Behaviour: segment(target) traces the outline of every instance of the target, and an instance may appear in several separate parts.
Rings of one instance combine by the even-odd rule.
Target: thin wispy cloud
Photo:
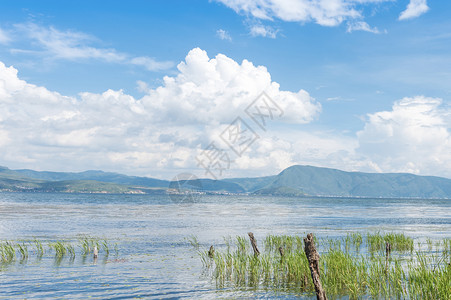
[[[263,37],[276,38],[277,34],[278,31],[271,27],[272,26],[267,26],[260,24],[256,24],[258,25],[252,25],[250,28],[250,35],[254,37],[260,36]]]
[[[326,98],[326,101],[334,101],[339,102],[337,101],[344,102],[348,102],[355,101],[355,99],[345,98],[344,98],[340,96],[336,96],[334,97],[330,97]]]
[[[278,0],[215,0],[221,3],[232,9],[237,13],[244,15],[249,18],[271,22],[277,19],[286,22],[297,22],[301,24],[310,23],[315,23],[322,26],[332,27],[340,25],[347,22],[347,32],[360,31],[364,31],[374,33],[381,33],[378,29],[365,22],[365,7],[376,7],[388,3],[393,2],[393,0],[351,0],[329,1],[293,0],[294,1]],[[399,19],[402,20],[416,17],[428,11],[428,7],[425,0],[411,0],[406,10],[402,12]],[[267,34],[263,26],[250,27],[252,35],[264,36],[274,38],[274,34]]]
[[[134,65],[144,66],[148,71],[156,71],[165,70],[173,67],[175,63],[168,61],[158,61],[151,57],[144,56],[134,57],[127,53],[120,52],[113,48],[108,48],[96,46],[96,44],[102,43],[96,37],[82,32],[69,30],[60,30],[52,26],[48,27],[42,26],[32,23],[16,24],[13,29],[18,33],[20,33],[21,39],[27,39],[25,41],[29,48],[11,48],[10,52],[16,54],[26,54],[39,56],[47,60],[70,60],[74,61],[87,60],[96,60],[111,63]]]
[[[0,29],[0,44],[5,44],[9,42],[10,40],[10,38],[8,34],[1,28]]]
[[[425,13],[429,10],[429,8],[427,4],[427,0],[410,0],[410,2],[405,10],[400,14],[399,19],[400,20],[405,20],[415,18]]]
[[[169,69],[173,67],[174,63],[170,61],[158,61],[153,58],[145,56],[140,56],[142,57],[136,57],[130,60],[130,63],[137,65],[144,66],[147,70],[152,71],[156,71]]]
[[[56,59],[66,59],[70,60],[83,59],[97,59],[104,60],[108,62],[121,62],[126,59],[126,55],[118,52],[114,49],[108,48],[102,48],[91,46],[89,45],[96,41],[95,37],[81,32],[68,30],[64,31],[59,30],[51,26],[45,27],[30,23],[26,24],[18,24],[15,26],[18,31],[22,33],[38,48],[40,48],[42,54],[45,54]]]
[[[355,7],[360,1],[345,0],[341,1],[334,1],[333,5],[328,1],[319,1],[299,0],[295,1],[277,0],[260,0],[256,1],[250,0],[217,0],[239,13],[243,13],[258,19],[267,20],[279,19],[283,21],[294,22],[313,22],[325,26],[337,26],[345,20],[357,18],[361,17],[361,13]],[[381,2],[381,0],[368,0],[367,3],[376,2]]]
[[[380,32],[376,27],[372,27],[367,23],[363,21],[359,21],[357,22],[352,22],[348,23],[348,25],[347,32],[352,33],[350,32],[357,31],[363,31],[379,34]]]
[[[222,40],[232,41],[232,37],[230,35],[227,31],[222,29],[218,29],[216,32],[216,35]]]

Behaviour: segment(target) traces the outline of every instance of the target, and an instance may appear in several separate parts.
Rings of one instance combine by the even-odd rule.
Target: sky
[[[405,172],[451,178],[451,2],[426,0],[259,0],[75,1],[29,1],[18,0],[0,2],[0,164],[9,168],[75,172],[94,169],[140,176],[170,179],[184,172],[213,179],[273,175],[292,165],[299,164],[366,172]]]

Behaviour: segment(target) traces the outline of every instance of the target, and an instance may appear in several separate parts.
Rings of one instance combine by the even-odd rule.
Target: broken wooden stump
[[[388,272],[389,260],[391,250],[391,246],[390,243],[386,242],[386,271],[385,269],[386,273]]]
[[[213,246],[212,244],[208,252],[208,256],[211,258],[215,257],[214,256],[214,253],[215,251]]]
[[[282,259],[284,256],[284,252],[282,247],[279,247],[279,251]]]
[[[251,244],[254,252],[254,255],[257,256],[261,253],[260,252],[257,247],[257,243],[252,232],[249,232],[248,235],[250,239]]]
[[[313,234],[311,233],[304,239],[305,249],[304,247],[305,252],[309,265],[313,282],[318,300],[327,300],[327,297],[320,280],[319,261],[320,256],[317,251],[316,247],[314,243]]]

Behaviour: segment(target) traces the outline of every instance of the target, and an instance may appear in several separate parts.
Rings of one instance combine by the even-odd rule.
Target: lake
[[[220,247],[224,245],[224,237],[240,235],[245,236],[251,230],[259,243],[268,234],[304,234],[312,232],[319,237],[341,237],[348,232],[387,231],[402,232],[419,240],[451,237],[451,200],[405,199],[292,198],[284,197],[201,195],[186,199],[177,196],[80,194],[18,193],[0,193],[0,241],[32,240],[36,238],[43,241],[72,240],[76,242],[79,237],[85,235],[97,237],[117,244],[117,253],[110,253],[107,258],[101,250],[98,259],[78,255],[80,249],[76,248],[77,255],[74,259],[66,258],[58,260],[49,252],[38,258],[31,250],[28,259],[16,261],[0,268],[0,299],[87,299],[108,299],[143,298],[149,299],[182,298],[237,298],[244,297],[267,298],[290,298],[294,295],[261,290],[236,290],[229,288],[217,289],[211,277],[205,275],[200,259],[187,239],[195,235],[202,246],[208,248],[211,244]]]

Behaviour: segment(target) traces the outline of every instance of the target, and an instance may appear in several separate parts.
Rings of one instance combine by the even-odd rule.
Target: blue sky
[[[72,1],[18,1],[0,3],[0,60],[4,65],[0,79],[0,147],[4,150],[0,163],[9,167],[62,171],[97,169],[164,178],[170,178],[181,172],[191,172],[200,177],[210,176],[196,160],[213,142],[230,157],[230,161],[218,177],[274,175],[291,164],[305,164],[371,172],[404,172],[451,177],[451,136],[450,132],[451,64],[451,3],[447,1],[322,0],[314,1],[301,0],[141,1]],[[267,129],[256,133],[260,137],[240,155],[234,155],[220,135],[239,115],[250,124],[243,109],[264,91],[279,105],[285,114],[269,123]]]

